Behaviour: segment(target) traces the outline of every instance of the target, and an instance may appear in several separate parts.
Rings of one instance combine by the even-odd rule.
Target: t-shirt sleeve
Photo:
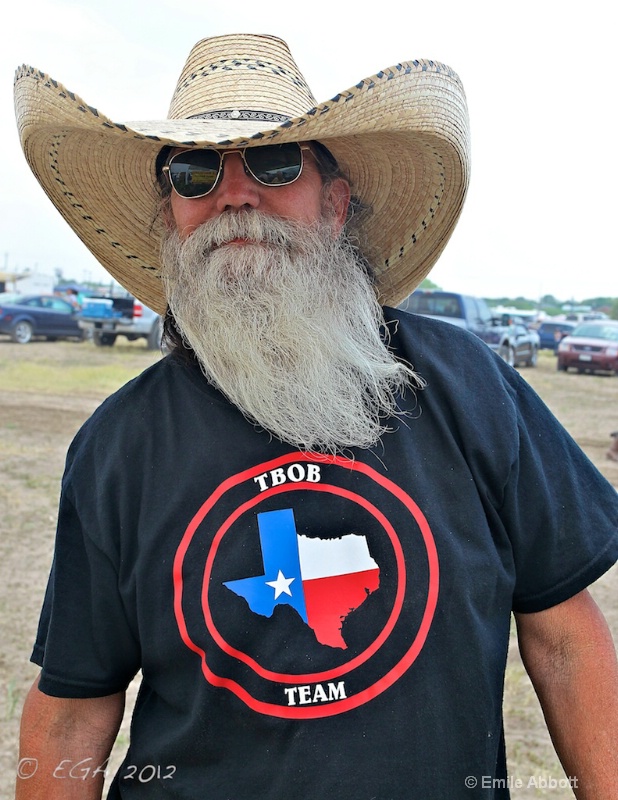
[[[105,696],[125,689],[140,667],[140,653],[135,626],[128,617],[119,587],[118,559],[112,548],[105,549],[94,541],[85,528],[66,488],[61,496],[54,558],[39,623],[37,637],[31,660],[43,668],[39,687],[44,693],[58,697],[81,698]]]
[[[618,560],[618,493],[605,479],[532,390],[521,380],[516,393],[519,443],[518,454],[505,489],[500,515],[509,532],[512,543],[516,578],[512,608],[519,612],[536,612],[560,603],[584,589],[596,580]]]

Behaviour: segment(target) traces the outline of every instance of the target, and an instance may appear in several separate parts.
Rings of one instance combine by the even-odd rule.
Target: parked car
[[[519,366],[535,367],[537,363],[540,338],[536,330],[530,328],[521,322],[512,322],[501,335],[498,352],[507,363],[514,367]]]
[[[130,295],[120,297],[91,297],[84,300],[79,317],[79,324],[92,338],[96,346],[113,346],[118,336],[125,336],[130,342],[144,337],[148,349],[154,350],[160,348],[162,335],[162,319],[157,313]]]
[[[506,361],[513,366],[524,364],[535,366],[537,362],[538,346],[538,336],[535,331],[530,331],[523,323],[506,314],[494,314],[483,298],[439,290],[422,290],[417,289],[398,306],[402,310],[444,321],[469,330],[480,338]]]
[[[585,322],[579,325],[566,337],[558,344],[558,355],[557,366],[558,370],[566,371],[570,368],[575,368],[579,373],[590,372],[612,372],[618,375],[618,321],[609,320]]]
[[[9,303],[0,302],[0,333],[9,335],[15,343],[27,344],[35,337],[46,337],[49,341],[63,338],[74,338],[81,341],[85,338],[83,330],[79,327],[76,309],[71,304],[60,298],[53,295],[31,295],[14,297]]]
[[[567,335],[573,331],[576,326],[574,322],[555,320],[557,321],[546,321],[541,323],[537,330],[540,340],[540,349],[547,349],[556,352],[560,341]]]

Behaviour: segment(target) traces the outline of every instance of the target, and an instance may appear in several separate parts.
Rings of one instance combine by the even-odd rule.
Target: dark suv
[[[540,340],[540,349],[547,349],[556,352],[559,342],[575,328],[576,324],[572,322],[564,321],[546,321],[541,324],[537,330]]]

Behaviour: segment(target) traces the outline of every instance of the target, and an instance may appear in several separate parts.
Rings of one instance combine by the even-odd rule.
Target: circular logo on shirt
[[[292,453],[229,477],[204,503],[187,527],[176,554],[174,565],[174,605],[179,632],[185,644],[199,657],[204,678],[212,685],[231,692],[255,712],[291,719],[315,718],[339,714],[367,703],[393,685],[412,665],[422,649],[430,628],[438,597],[438,561],[434,538],[425,518],[411,497],[392,481],[364,463],[343,458]]]

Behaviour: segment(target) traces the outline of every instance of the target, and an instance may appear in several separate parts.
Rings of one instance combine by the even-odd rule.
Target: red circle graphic
[[[300,453],[291,453],[230,477],[206,500],[188,526],[177,550],[173,568],[174,594],[174,610],[180,634],[185,645],[200,657],[204,676],[211,685],[229,690],[253,710],[263,714],[291,719],[317,718],[336,715],[360,706],[374,698],[391,686],[408,670],[424,646],[436,609],[439,587],[439,563],[434,539],[427,521],[417,505],[401,488],[364,463],[336,456],[317,456]],[[377,681],[354,695],[327,704],[301,707],[280,705],[256,699],[236,681],[214,673],[208,665],[206,651],[191,639],[183,613],[182,602],[184,586],[182,570],[185,557],[199,526],[225,494],[239,484],[291,462],[305,462],[335,465],[364,474],[398,499],[413,517],[420,531],[426,549],[429,577],[426,603],[418,630],[410,646],[399,661]],[[354,493],[326,484],[293,483],[271,488],[240,506],[218,529],[207,558],[202,589],[202,605],[208,630],[216,644],[229,655],[243,662],[262,678],[282,683],[317,682],[345,674],[371,658],[387,641],[401,611],[405,589],[405,566],[402,549],[395,531],[383,514],[371,504]],[[301,489],[334,493],[358,503],[374,516],[387,534],[394,549],[398,572],[398,587],[393,607],[384,628],[368,648],[349,661],[331,670],[319,673],[292,675],[271,672],[260,665],[250,656],[228,644],[214,625],[208,604],[207,587],[217,549],[233,522],[248,510],[274,494]]]

